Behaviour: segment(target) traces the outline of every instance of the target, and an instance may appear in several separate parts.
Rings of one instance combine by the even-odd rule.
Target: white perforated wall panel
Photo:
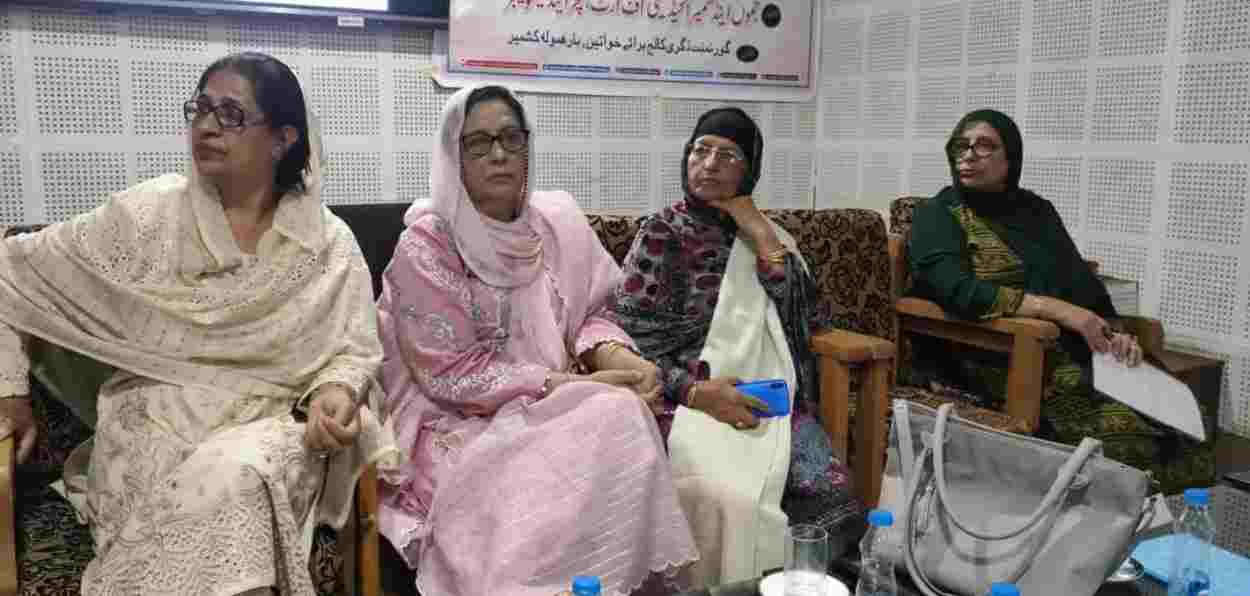
[[[1096,74],[1095,93],[1092,117],[1092,140],[1096,142],[1130,142],[1151,143],[1158,139],[1163,70],[1162,65],[1141,65],[1137,66],[1115,66],[1099,67]]]
[[[1244,234],[1243,225],[1246,213],[1246,199],[1250,190],[1247,185],[1248,165],[1244,162],[1175,162],[1172,166],[1170,196],[1168,207],[1168,237],[1175,239],[1211,242],[1228,246],[1239,246]]]
[[[912,135],[919,138],[946,138],[964,112],[962,85],[952,85],[952,78],[948,74],[929,77],[921,76],[918,83],[918,88],[914,101],[915,106]]]
[[[869,22],[868,53],[868,72],[876,72],[902,71],[907,67],[911,37],[909,16],[901,12],[892,12],[873,16]]]
[[[845,149],[830,149],[822,152],[817,169],[820,182],[816,204],[819,207],[845,207],[850,206],[857,201],[860,171],[860,156],[857,151]]]
[[[0,55],[0,135],[16,135],[18,123],[16,85],[16,74],[12,55]]]
[[[900,195],[903,170],[903,156],[895,153],[881,152],[871,152],[866,155],[863,170],[863,180],[861,201],[866,201],[875,204],[887,203],[892,199]]]
[[[590,154],[585,152],[577,153],[550,150],[538,152],[534,169],[536,180],[533,190],[564,190],[570,192],[580,205],[586,208],[591,207],[594,200],[596,187],[593,178],[594,163]]]
[[[967,51],[967,65],[976,66],[998,64],[1015,64],[1018,60],[1022,10],[1022,0],[972,0],[969,4],[969,16],[966,47]]]
[[[988,106],[1012,115],[1024,131],[1025,159],[1022,184],[1054,203],[1084,253],[1110,274],[1141,279],[1143,310],[1166,321],[1167,337],[1231,357],[1223,427],[1250,433],[1250,208],[1250,2],[1225,0],[833,0],[823,3],[817,97],[802,103],[739,102],[764,130],[765,146],[758,200],[768,206],[858,207],[883,210],[900,194],[932,195],[950,182],[941,144],[963,112]],[[434,35],[422,27],[397,23],[345,29],[324,18],[155,15],[138,8],[101,12],[0,6],[0,140],[0,222],[57,221],[85,211],[128,184],[189,166],[180,108],[205,65],[230,51],[253,50],[274,54],[294,69],[322,127],[327,159],[326,202],[408,201],[427,196],[430,154],[443,104],[452,92],[432,82]],[[623,97],[521,94],[536,140],[534,188],[568,190],[587,209],[650,211],[680,199],[681,149],[699,115],[720,101],[664,98],[661,86],[654,97]]]
[[[927,151],[912,154],[907,187],[907,194],[914,196],[934,196],[944,187],[952,183],[951,171],[945,158],[940,152]]]
[[[126,165],[126,154],[118,152],[58,152],[41,154],[38,174],[43,186],[44,209],[48,221],[61,221],[95,208],[109,196],[127,186]]]
[[[1161,276],[1162,294],[1160,314],[1166,326],[1175,326],[1220,335],[1234,334],[1234,316],[1237,302],[1238,257],[1196,250],[1178,249],[1164,249]]]
[[[134,16],[129,19],[130,31],[129,41],[132,49],[148,51],[159,51],[175,53],[198,53],[207,51],[209,46],[209,27],[210,23],[209,19],[187,16]]]
[[[990,73],[969,75],[966,81],[965,89],[964,106],[967,111],[985,108],[991,108],[1010,114],[1016,114],[1016,72],[990,72]],[[957,122],[958,118],[949,125],[952,129]],[[1018,121],[1018,126],[1023,124]]]
[[[325,169],[326,182],[323,191],[323,200],[329,204],[348,204],[386,202],[391,199],[383,194],[383,176],[381,154],[367,151],[329,151],[326,158]]]
[[[874,80],[867,83],[866,92],[871,101],[866,103],[866,114],[867,126],[866,135],[873,138],[895,140],[903,140],[906,124],[906,81],[896,80]]]
[[[1236,0],[1187,0],[1185,4],[1184,21],[1184,29],[1181,46],[1186,53],[1210,53],[1241,49],[1250,49],[1250,3]]]
[[[124,132],[123,121],[119,107],[123,105],[119,86],[116,81],[120,78],[120,63],[117,59],[37,56],[34,61],[35,100],[37,108],[39,129],[42,134],[61,135],[120,134]]]
[[[1091,28],[1093,21],[1093,0],[1033,0],[1032,55],[1034,61],[1067,61],[1084,59],[1090,55]]]
[[[1086,91],[1086,71],[1082,69],[1054,71],[1034,71],[1030,80],[1027,115],[1024,125],[1024,133],[1029,139],[1072,142],[1081,140],[1084,134]]]
[[[119,44],[120,21],[117,17],[96,15],[65,10],[49,9],[36,9],[29,12],[30,20],[31,40],[35,46],[81,48],[112,48]]]
[[[918,16],[917,53],[917,66],[922,70],[958,67],[962,65],[963,59],[964,29],[964,12],[962,3],[955,2],[922,9]]]
[[[1070,234],[1079,241],[1082,229],[1081,210],[1081,187],[1082,157],[1066,157],[1044,156],[1028,158],[1022,174],[1021,185],[1037,193],[1055,206]]]
[[[1175,140],[1180,143],[1244,144],[1250,141],[1250,108],[1245,100],[1247,91],[1250,87],[1250,61],[1199,64],[1187,64],[1180,67],[1174,132]]]
[[[408,64],[430,64],[433,50],[433,32],[411,28],[397,28],[392,31],[391,40],[395,59]],[[408,70],[406,74],[411,75],[412,71]]]
[[[22,159],[19,154],[5,152],[0,154],[0,225],[11,225],[26,222],[24,211],[24,194],[22,170]]]
[[[588,138],[592,136],[594,116],[593,103],[596,98],[588,96],[558,95],[542,95],[537,98],[537,107],[532,118],[538,131],[545,136],[561,138]]]
[[[410,151],[400,151],[395,153],[395,166],[394,170],[396,194],[395,201],[408,202],[429,197],[430,154],[426,152]]]
[[[439,86],[427,75],[418,75],[409,69],[397,69],[392,75],[393,91],[391,116],[393,121],[393,133],[398,136],[432,136],[437,134],[442,107],[451,94],[450,90]]]
[[[131,65],[131,79],[133,119],[133,130],[136,135],[183,135],[186,128],[181,104],[192,97],[203,66],[196,63],[153,61],[133,61]]]
[[[155,151],[143,151],[136,154],[136,174],[130,178],[132,184],[171,173],[189,174],[190,159],[186,151],[159,152]]]
[[[838,140],[853,139],[859,137],[862,123],[860,117],[861,84],[859,80],[840,80],[826,83],[822,89],[822,107],[824,123],[824,136],[829,139]]]
[[[275,56],[290,65],[303,54],[304,37],[301,22],[293,19],[249,16],[245,19],[230,19],[226,26],[226,36],[227,48],[229,52],[250,51],[259,51]]]
[[[637,97],[605,97],[599,99],[600,105],[591,107],[592,116],[596,116],[599,122],[599,136],[609,138],[632,139],[650,139],[652,135],[652,103],[649,98]]]
[[[1150,249],[1149,245],[1124,241],[1096,239],[1085,242],[1083,253],[1084,258],[1099,262],[1099,273],[1116,277],[1138,281],[1145,285],[1153,283],[1149,267]]]
[[[1101,5],[1101,19],[1098,34],[1098,52],[1100,56],[1109,57],[1162,54],[1167,49],[1168,39],[1169,0],[1102,0]]]
[[[827,76],[841,76],[861,73],[863,68],[864,36],[864,21],[860,19],[840,19],[826,23],[823,29],[822,52],[822,75]]]
[[[380,134],[379,69],[364,65],[346,66],[324,66],[311,68],[311,104],[320,120],[323,134],[339,136],[376,136]]]
[[[650,166],[651,156],[645,152],[612,152],[604,151],[599,158],[599,168],[601,180],[600,188],[597,194],[598,203],[591,208],[645,212],[650,208]],[[595,196],[580,198],[583,204],[594,200]]]
[[[1155,162],[1127,159],[1100,159],[1090,159],[1088,167],[1088,202],[1089,210],[1088,225],[1091,232],[1112,232],[1141,235],[1149,235],[1151,228],[1151,213],[1154,206]]]

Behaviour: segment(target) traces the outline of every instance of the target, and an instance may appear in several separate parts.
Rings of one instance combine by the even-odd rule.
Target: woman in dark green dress
[[[1153,473],[1165,493],[1172,494],[1191,486],[1208,486],[1215,480],[1213,443],[1196,443],[1092,389],[1091,358],[1094,352],[1109,352],[1132,367],[1140,363],[1143,354],[1134,337],[1119,331],[1118,317],[1104,286],[1084,261],[1052,204],[1018,185],[1024,157],[1019,129],[1007,115],[991,110],[978,110],[965,115],[956,127],[945,147],[954,182],[915,210],[908,258],[915,282],[913,293],[939,303],[948,313],[962,318],[983,320],[1003,316],[1035,317],[1052,321],[1062,329],[1058,353],[1050,356],[1051,369],[1041,408],[1040,436],[1074,445],[1087,436],[1102,440],[1107,457]],[[922,341],[916,344],[917,379],[931,375],[979,394],[1001,400],[1005,394],[1006,364],[1004,358],[978,353],[952,361],[948,351]]]

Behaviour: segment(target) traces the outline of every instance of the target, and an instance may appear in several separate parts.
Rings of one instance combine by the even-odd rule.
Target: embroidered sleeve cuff
[[[353,401],[358,401],[364,397],[365,393],[369,388],[370,380],[370,375],[364,371],[353,367],[343,366],[335,366],[324,370],[316,377],[302,397],[298,401],[295,407],[296,411],[307,412],[308,404],[315,391],[323,385],[331,383],[338,383],[348,388],[351,392]]]
[[[988,311],[982,315],[981,319],[989,319],[1013,315],[1017,312],[1022,302],[1025,295],[1024,291],[1020,289],[1007,287],[999,287],[995,300]]]
[[[27,350],[25,336],[7,325],[0,323],[0,398],[7,397],[24,396],[29,394],[30,389],[29,382],[30,362]]]

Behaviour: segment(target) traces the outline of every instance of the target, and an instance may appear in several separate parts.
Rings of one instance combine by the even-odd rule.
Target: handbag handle
[[[925,596],[958,596],[944,592],[936,586],[917,562],[915,554],[917,505],[921,494],[920,487],[931,482],[932,468],[924,463],[932,464],[931,449],[927,446],[922,453],[920,466],[916,471],[906,489],[906,498],[904,502],[902,537],[904,563],[915,584]],[[1018,566],[1002,580],[1013,582],[1018,582],[1031,564],[1033,559],[1043,546],[1043,540],[1032,540],[1029,553],[1020,558]],[[1060,508],[1055,507],[1053,511],[1057,514]]]
[[[979,532],[963,521],[951,505],[954,501],[950,498],[944,470],[945,457],[944,448],[949,416],[954,405],[948,403],[941,406],[938,411],[934,429],[934,438],[932,447],[933,467],[937,491],[951,522],[962,531],[978,539],[990,541],[999,541],[1013,538],[1033,527],[1042,519],[1044,515],[1058,504],[1092,453],[1102,445],[1099,441],[1086,437],[1069,457],[1059,471],[1054,481],[1042,501],[1029,517],[1017,527],[1000,533]]]

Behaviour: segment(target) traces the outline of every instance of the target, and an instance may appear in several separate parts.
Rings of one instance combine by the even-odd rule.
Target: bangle
[[[698,382],[694,382],[691,386],[687,393],[686,400],[686,407],[694,409],[694,403],[697,392],[698,386]]]
[[[772,263],[781,264],[785,262],[785,257],[788,253],[788,249],[783,246],[783,247],[765,254],[761,258],[767,262]]]

